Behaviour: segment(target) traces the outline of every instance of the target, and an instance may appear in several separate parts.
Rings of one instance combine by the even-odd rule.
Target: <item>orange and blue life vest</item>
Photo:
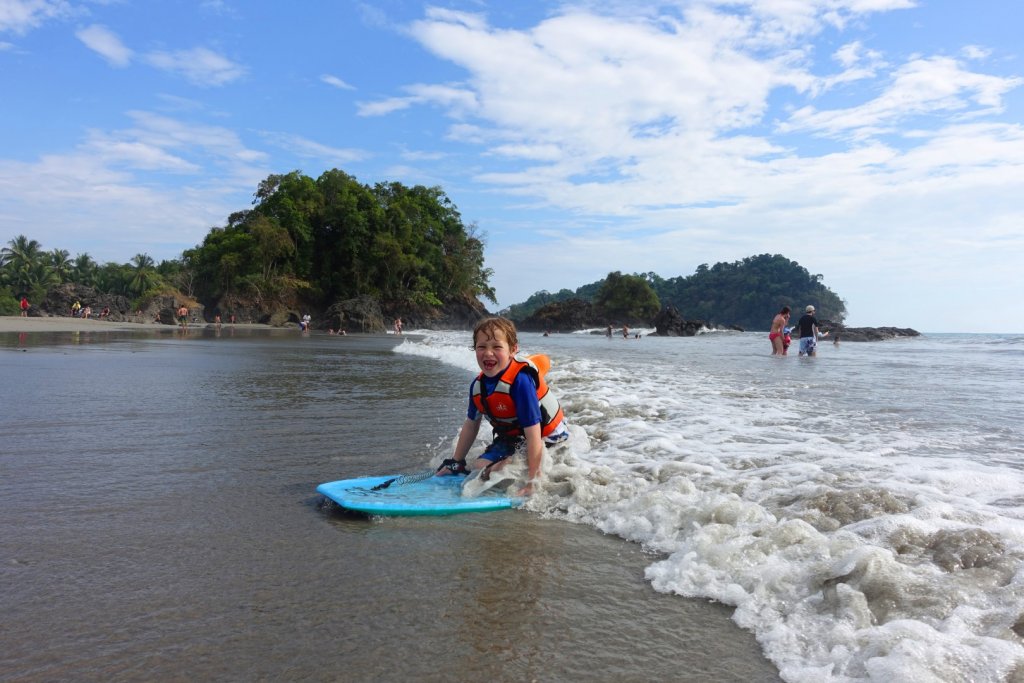
[[[545,437],[552,433],[563,421],[563,412],[558,401],[550,391],[544,379],[544,374],[549,366],[548,358],[533,360],[530,356],[522,359],[514,358],[499,378],[494,390],[485,397],[482,393],[482,384],[485,376],[482,372],[474,381],[471,392],[472,401],[477,410],[488,418],[496,438],[523,436],[523,430],[518,421],[515,404],[511,399],[512,386],[520,372],[526,372],[535,384],[541,419],[541,436]]]

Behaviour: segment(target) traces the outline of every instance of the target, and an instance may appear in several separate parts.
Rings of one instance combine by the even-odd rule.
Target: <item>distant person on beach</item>
[[[304,331],[308,331],[311,323],[311,317],[308,313],[303,315],[300,324],[300,330]]]
[[[606,335],[609,339],[612,338],[613,334],[613,325],[609,324],[606,331]]]
[[[214,317],[214,324],[218,327],[220,327],[222,323],[221,320],[221,316],[218,312]]]
[[[177,316],[179,324],[183,330],[187,330],[188,326],[188,319],[189,309],[183,304],[177,309]]]
[[[772,348],[772,355],[785,355],[785,348],[784,341],[785,333],[784,329],[790,319],[791,309],[787,306],[783,306],[773,319],[768,337]]]
[[[81,314],[82,319],[90,319],[92,312],[91,306],[87,305],[82,309]]]
[[[799,328],[799,356],[806,355],[810,357],[816,356],[816,343],[818,338],[827,336],[828,332],[820,332],[817,319],[815,317],[815,307],[812,305],[808,305],[805,310],[805,314],[797,321],[796,327]]]
[[[21,317],[28,317],[28,312],[30,305],[26,297],[22,296],[20,303]]]
[[[622,332],[623,338],[628,340],[629,336],[629,329],[627,325],[623,325]]]
[[[79,317],[81,310],[81,303],[77,300],[71,305],[71,313],[72,317]]]
[[[401,318],[396,318],[393,323],[393,330],[396,335],[401,335],[402,333],[403,323]]]
[[[230,324],[234,325],[236,323],[236,319],[235,314],[232,313],[229,317],[229,320]]]
[[[110,314],[110,308],[105,306],[102,310],[99,316],[100,320],[107,318]]]
[[[565,440],[569,436],[558,401],[549,390],[538,366],[531,361],[514,357],[519,349],[515,324],[504,318],[491,317],[478,321],[473,332],[474,349],[480,373],[471,383],[468,409],[452,457],[442,462],[437,474],[467,473],[466,457],[478,434],[482,417],[486,417],[493,429],[494,440],[473,464],[474,469],[482,469],[481,476],[485,481],[492,471],[502,468],[509,458],[525,448],[527,468],[527,483],[517,494],[523,496],[532,494],[534,484],[540,475],[544,448]]]

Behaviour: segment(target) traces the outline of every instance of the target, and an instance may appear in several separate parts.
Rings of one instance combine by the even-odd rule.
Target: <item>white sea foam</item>
[[[786,681],[930,681],[1002,680],[1024,674],[1024,573],[1024,471],[1015,457],[1024,454],[1024,441],[1019,426],[1024,360],[1020,339],[905,340],[886,344],[823,345],[818,358],[772,358],[761,335],[730,334],[688,339],[607,339],[598,335],[525,336],[520,344],[553,357],[549,380],[581,438],[574,447],[546,462],[546,483],[528,504],[531,510],[591,525],[660,553],[645,572],[653,587],[662,592],[713,599],[735,606],[735,621],[753,632]],[[464,333],[426,333],[423,341],[403,343],[397,351],[428,356],[474,373],[476,367]]]

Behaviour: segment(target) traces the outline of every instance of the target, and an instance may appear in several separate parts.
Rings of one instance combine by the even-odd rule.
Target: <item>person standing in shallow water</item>
[[[828,332],[820,332],[818,326],[818,322],[815,316],[815,307],[812,305],[808,305],[805,310],[805,314],[797,321],[797,328],[799,328],[799,356],[806,355],[810,357],[816,356],[816,343],[818,338],[827,336]]]
[[[789,306],[783,306],[779,313],[775,316],[772,322],[769,335],[769,339],[772,347],[772,355],[785,355],[784,341],[785,331],[785,327],[789,321],[791,312]]]

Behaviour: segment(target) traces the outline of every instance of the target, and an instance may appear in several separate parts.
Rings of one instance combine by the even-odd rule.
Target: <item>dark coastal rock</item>
[[[361,296],[336,303],[329,307],[323,316],[314,316],[313,327],[317,329],[326,329],[343,330],[347,332],[370,333],[380,334],[385,332],[391,325],[385,326],[384,315],[377,299],[370,296]]]
[[[580,299],[565,300],[544,305],[528,318],[516,321],[517,326],[521,331],[538,332],[572,332],[583,329],[596,328],[595,334],[605,334],[608,326],[618,329],[625,325],[632,328],[652,326],[656,328],[655,336],[694,336],[703,328],[715,327],[704,320],[685,320],[675,306],[667,306],[660,311],[653,320],[631,319],[611,319],[591,303]]]
[[[819,330],[828,331],[830,335],[825,339],[835,341],[835,340],[855,342],[879,341],[905,337],[915,337],[920,336],[919,332],[910,328],[882,327],[847,327],[841,323],[825,320],[819,320]]]
[[[466,297],[459,297],[445,302],[439,306],[430,306],[390,305],[385,307],[386,316],[391,322],[396,318],[402,318],[404,329],[472,329],[478,321],[490,315],[482,303],[474,298]]]
[[[282,327],[292,323],[297,325],[302,315],[308,312],[296,297],[290,296],[280,300],[267,301],[258,297],[254,299],[234,294],[228,294],[213,302],[208,302],[204,312],[206,322],[213,322],[218,314],[221,318],[222,323],[230,323],[233,315],[235,324],[261,324],[277,327]]]
[[[205,306],[181,294],[173,295],[169,294],[152,297],[138,308],[133,310],[132,303],[127,297],[101,292],[90,286],[71,283],[64,283],[50,290],[41,304],[30,311],[30,315],[62,317],[71,317],[71,307],[77,300],[83,308],[91,307],[91,319],[99,319],[105,307],[110,310],[104,319],[114,322],[130,322],[145,323],[158,322],[168,325],[177,325],[177,309],[183,302],[188,307],[190,322],[202,322],[205,318]]]
[[[685,320],[681,314],[675,306],[670,305],[663,308],[655,317],[653,321],[656,336],[684,336],[688,337],[695,336],[703,328],[709,328],[708,322],[701,320]]]
[[[71,316],[71,307],[76,300],[84,307],[91,306],[93,319],[98,317],[104,308],[109,308],[108,320],[120,322],[135,321],[139,318],[131,308],[131,302],[124,296],[101,293],[92,287],[70,283],[65,283],[55,287],[48,292],[44,300],[35,311],[34,315],[43,316]],[[33,311],[31,307],[29,313],[33,316]]]
[[[184,303],[189,311],[189,323],[200,323],[204,321],[205,307],[193,301],[183,301],[173,296],[168,295],[153,298],[148,302],[142,312],[140,322],[159,322],[166,325],[177,325],[177,310]]]
[[[207,307],[210,322],[219,313],[224,323],[230,322],[230,316],[234,313],[237,322],[262,324],[278,327],[296,325],[307,312],[312,317],[312,328],[320,330],[343,330],[353,333],[379,334],[392,330],[394,318],[402,318],[404,329],[471,329],[479,319],[490,315],[479,301],[469,298],[454,299],[439,306],[428,305],[386,304],[373,296],[365,295],[336,302],[324,310],[295,299],[270,302],[229,295]]]
[[[579,299],[571,299],[564,301],[554,302],[544,305],[524,320],[516,321],[517,326],[521,331],[536,332],[563,332],[568,333],[591,327],[602,327],[610,322],[602,319],[596,314],[595,307],[589,302]]]

